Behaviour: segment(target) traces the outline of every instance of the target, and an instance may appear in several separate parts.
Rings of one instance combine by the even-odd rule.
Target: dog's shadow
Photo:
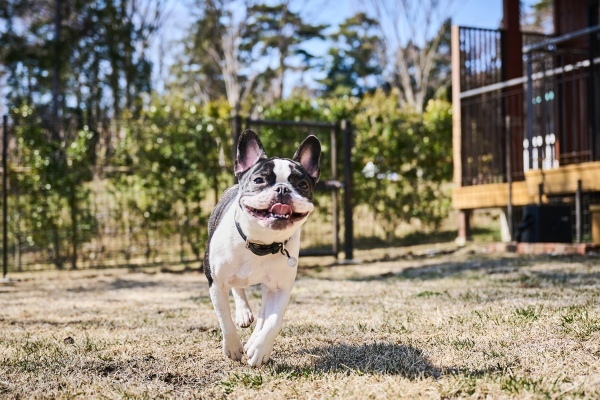
[[[399,375],[409,379],[414,379],[431,377],[438,378],[442,371],[433,365],[420,349],[408,345],[376,342],[364,344],[341,344],[329,345],[298,351],[299,360],[298,364],[275,361],[272,365],[275,372],[302,375],[317,373],[331,373],[339,372],[365,374]]]

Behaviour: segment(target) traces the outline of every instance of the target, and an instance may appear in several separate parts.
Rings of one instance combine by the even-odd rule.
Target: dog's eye
[[[258,177],[254,179],[254,183],[257,184],[262,184],[264,183],[264,179],[260,177]]]
[[[301,189],[307,189],[308,187],[308,183],[305,181],[301,181],[298,183],[298,187]]]

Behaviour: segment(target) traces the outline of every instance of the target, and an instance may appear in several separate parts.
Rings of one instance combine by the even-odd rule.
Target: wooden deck
[[[548,202],[546,195],[574,194],[577,189],[577,182],[581,179],[583,191],[600,191],[600,162],[589,162],[561,167],[557,169],[529,171],[525,173],[525,181],[518,181],[513,183],[512,192],[512,205],[519,206],[538,203],[539,184],[543,184],[543,190],[542,203]],[[499,183],[459,187],[455,188],[452,195],[452,202],[455,209],[463,210],[504,207],[508,206],[508,183]]]

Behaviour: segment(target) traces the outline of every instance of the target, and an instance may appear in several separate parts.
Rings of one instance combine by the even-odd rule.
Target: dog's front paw
[[[255,342],[250,345],[246,351],[246,355],[248,359],[248,364],[253,367],[259,367],[266,363],[270,359],[270,355],[272,351],[272,344],[268,343],[259,344]]]
[[[235,361],[240,361],[244,353],[244,350],[238,335],[237,334],[233,335],[225,336],[223,340],[223,351],[226,356]]]
[[[250,309],[246,307],[238,307],[240,308],[236,308],[236,323],[239,327],[244,328],[246,328],[250,326],[254,320],[254,317]]]

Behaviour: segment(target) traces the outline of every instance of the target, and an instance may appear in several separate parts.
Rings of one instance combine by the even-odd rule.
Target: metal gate
[[[233,116],[234,158],[238,139],[243,129],[253,129],[260,135],[268,156],[292,157],[293,153],[284,155],[280,151],[291,152],[307,136],[312,134],[318,137],[322,144],[321,167],[321,176],[316,188],[315,195],[316,211],[302,228],[302,237],[301,256],[334,256],[337,260],[340,249],[341,214],[339,209],[343,207],[344,231],[344,246],[345,260],[353,260],[352,185],[352,166],[351,162],[352,132],[351,124],[345,120],[333,123],[244,119],[238,116]],[[342,159],[340,160],[338,148],[339,138],[342,142]],[[343,202],[340,201],[340,191],[343,191]],[[341,177],[338,173],[340,166],[343,172]]]

